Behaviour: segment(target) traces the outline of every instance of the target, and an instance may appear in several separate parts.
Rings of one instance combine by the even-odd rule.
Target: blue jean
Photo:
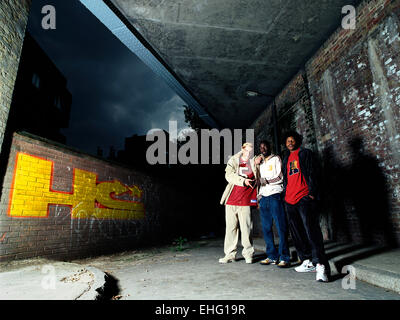
[[[290,261],[290,254],[288,246],[288,232],[285,212],[283,206],[280,193],[276,193],[267,197],[262,197],[259,204],[261,221],[264,238],[266,245],[266,251],[267,257],[273,260],[277,260],[279,259],[288,262]],[[279,238],[279,254],[274,243],[274,237],[272,228],[273,224],[274,219],[278,232]]]

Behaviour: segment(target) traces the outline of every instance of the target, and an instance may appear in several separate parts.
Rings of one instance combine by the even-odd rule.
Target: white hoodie
[[[267,158],[266,158],[260,166],[260,175],[261,181],[267,181],[266,185],[260,186],[259,191],[259,196],[263,196],[266,197],[276,193],[281,193],[283,190],[283,181],[282,166],[282,162],[279,156],[275,155],[271,155]]]

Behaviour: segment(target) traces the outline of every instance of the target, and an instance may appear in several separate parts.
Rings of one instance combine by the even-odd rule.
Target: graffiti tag
[[[134,185],[128,186],[117,180],[111,181],[98,181],[96,173],[74,168],[73,175],[72,191],[68,192],[62,191],[57,191],[52,189],[53,174],[53,161],[48,160],[20,152],[16,154],[16,162],[14,170],[13,182],[11,188],[8,210],[8,215],[12,217],[48,218],[50,204],[51,205],[67,206],[71,208],[71,218],[125,219],[140,219],[144,218],[145,211],[143,202],[141,201],[143,192],[140,188]],[[117,198],[127,193],[132,200],[126,200]]]

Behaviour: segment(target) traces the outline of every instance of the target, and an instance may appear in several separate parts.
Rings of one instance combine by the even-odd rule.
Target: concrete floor
[[[35,265],[12,271],[0,273],[0,300],[74,300],[81,296],[86,291],[90,288],[90,284],[93,280],[93,276],[88,270],[77,264],[58,262],[54,262],[51,264]]]
[[[223,257],[223,239],[214,239],[189,243],[183,251],[177,251],[174,246],[153,248],[144,250],[128,252],[88,259],[73,261],[78,263],[96,267],[109,274],[116,279],[119,290],[119,299],[124,300],[218,300],[292,300],[400,300],[400,296],[394,292],[373,286],[362,281],[356,280],[356,289],[342,289],[342,276],[329,283],[320,283],[315,281],[315,273],[296,273],[293,268],[281,269],[273,265],[265,266],[258,263],[248,264],[241,260],[224,265],[218,264],[218,258]],[[255,251],[259,258],[263,257],[263,252]]]

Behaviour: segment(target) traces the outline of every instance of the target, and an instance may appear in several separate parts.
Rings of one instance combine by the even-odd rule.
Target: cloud
[[[123,148],[125,138],[134,134],[143,135],[153,128],[160,128],[168,130],[168,120],[178,121],[178,131],[187,127],[182,107],[185,103],[159,76],[155,74],[131,52],[99,21],[77,0],[70,1],[60,0],[34,0],[28,24],[28,29],[39,44],[65,76],[68,82],[67,86],[72,95],[72,106],[69,128],[61,130],[67,137],[67,144],[87,152],[94,154],[99,146],[106,150],[112,145],[118,150]],[[57,20],[56,30],[42,30],[41,25],[41,7],[48,4],[52,5],[56,8]]]

